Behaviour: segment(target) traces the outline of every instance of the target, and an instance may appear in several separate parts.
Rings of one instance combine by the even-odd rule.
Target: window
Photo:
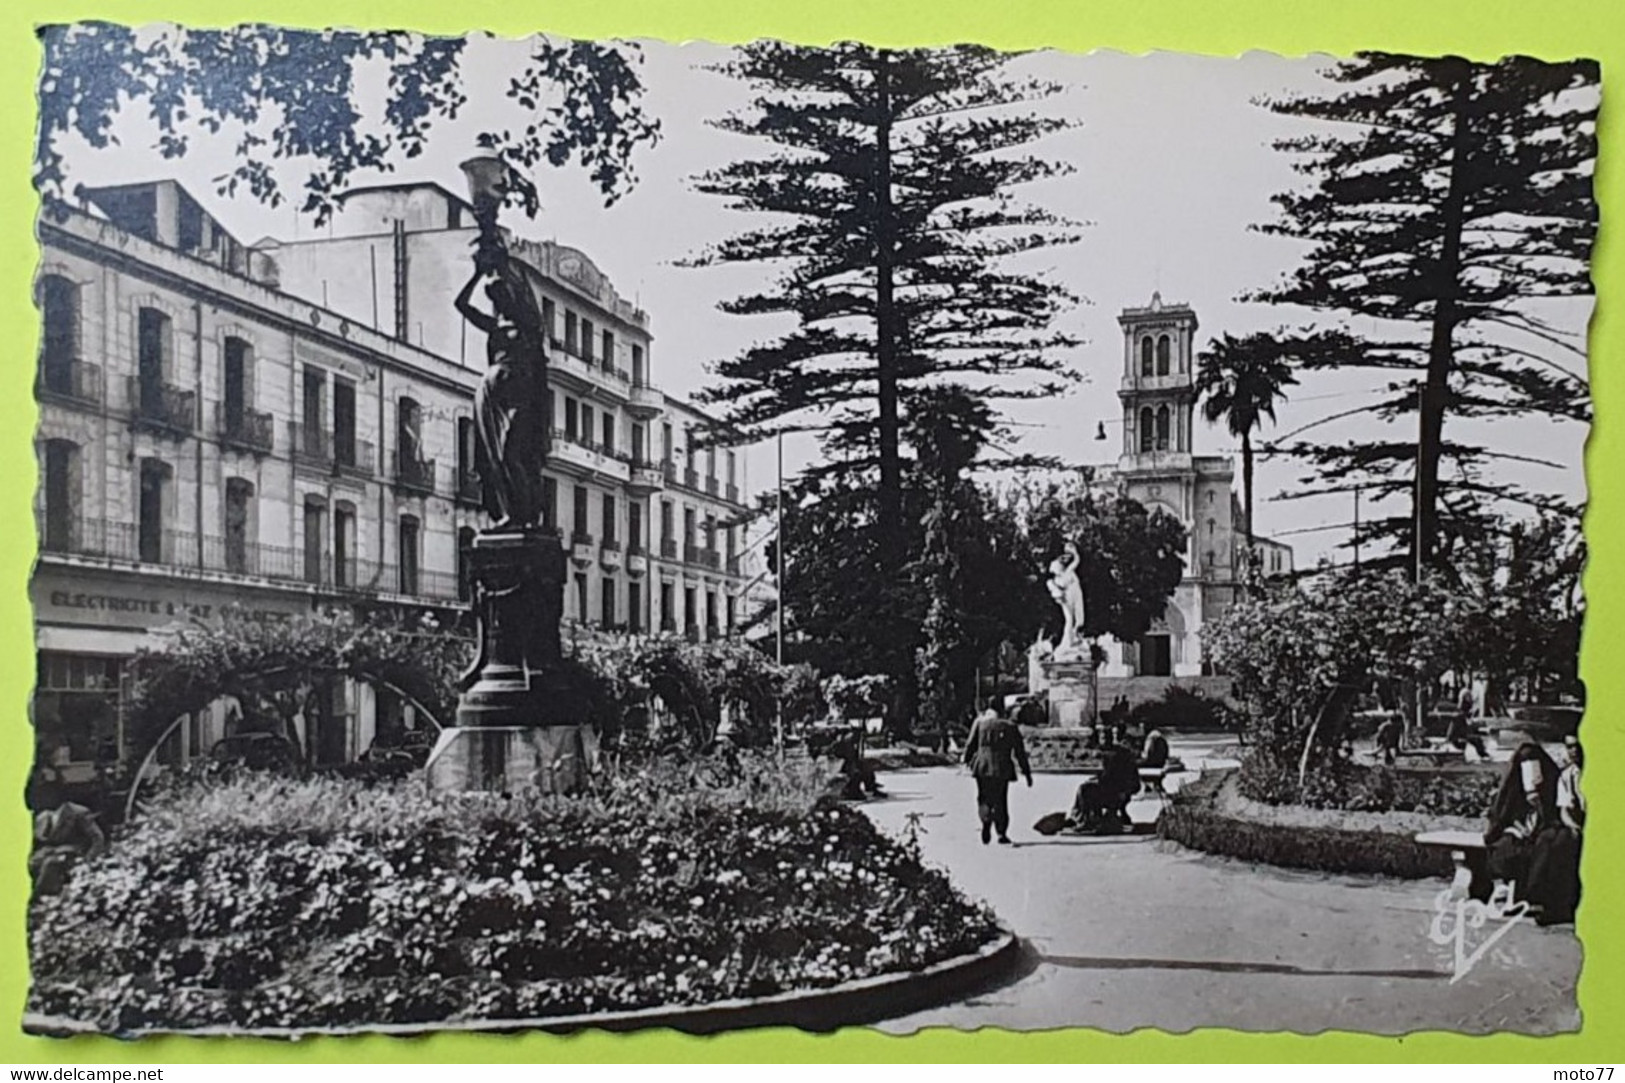
[[[1211,518],[1207,521],[1208,531],[1210,538],[1214,536],[1216,532],[1216,520]]]
[[[630,346],[632,361],[632,380],[635,385],[643,386],[647,381],[647,375],[645,367],[643,347],[637,343]]]
[[[45,442],[43,491],[44,501],[43,533],[42,545],[45,550],[64,553],[73,549],[78,505],[78,446],[66,440],[54,439]]]
[[[1153,340],[1148,336],[1141,341],[1141,375],[1148,378],[1154,374],[1154,347]]]
[[[612,455],[616,453],[616,428],[614,415],[606,412],[602,414],[602,448],[605,453]]]
[[[586,623],[588,610],[588,584],[586,574],[578,573],[574,576],[575,596],[575,618],[582,623]]]
[[[466,488],[475,479],[475,461],[477,452],[475,427],[472,418],[460,416],[457,420],[457,465],[459,488]]]
[[[164,531],[166,490],[171,471],[167,463],[154,459],[142,459],[139,472],[138,530],[138,559],[143,562],[158,563],[164,560]]]
[[[542,321],[545,338],[550,346],[557,341],[556,305],[552,299],[544,297],[541,302]]]
[[[705,548],[710,552],[714,552],[716,548],[717,526],[715,516],[707,514],[704,523]]]
[[[1152,634],[1143,637],[1140,644],[1138,676],[1172,676],[1172,664],[1171,637],[1167,634]]]
[[[594,360],[593,352],[594,342],[594,325],[592,321],[583,317],[580,322],[581,326],[580,337],[582,359],[590,363]]]
[[[641,612],[642,606],[642,589],[640,584],[636,582],[630,582],[628,586],[627,601],[627,614],[626,625],[629,632],[637,633],[642,630],[643,624]]]
[[[544,476],[542,480],[543,514],[543,526],[552,529],[557,529],[558,521],[557,505],[558,499],[558,488],[556,479]]]
[[[400,458],[400,469],[404,472],[412,469],[421,459],[421,408],[418,402],[409,397],[403,397],[398,401],[397,418],[397,447]]]
[[[576,440],[579,432],[578,407],[577,401],[567,395],[564,400],[564,428],[567,439]]]
[[[693,632],[697,627],[696,587],[684,586],[684,627],[686,632]]]
[[[674,508],[672,502],[668,500],[662,500],[660,510],[661,538],[669,541],[674,540]]]
[[[706,627],[708,636],[715,636],[718,631],[718,617],[717,596],[715,591],[707,590],[706,595]]]
[[[615,497],[606,492],[602,497],[602,537],[605,547],[615,547],[617,542]]]
[[[1139,426],[1140,448],[1141,452],[1149,452],[1155,450],[1155,424],[1153,410],[1149,407],[1143,407],[1139,414]]]
[[[649,462],[646,453],[646,429],[644,425],[634,423],[631,427],[631,452],[634,463],[643,464]]]
[[[1158,376],[1167,376],[1170,372],[1171,342],[1170,336],[1165,334],[1158,337],[1156,352],[1156,371]]]
[[[671,582],[662,582],[660,589],[660,627],[662,631],[675,631],[676,625],[674,610],[674,588]]]
[[[37,658],[38,674],[33,706],[35,728],[41,745],[41,755],[55,762],[115,762],[119,759],[121,670],[119,659],[41,651]]]
[[[627,534],[628,552],[634,554],[643,552],[642,505],[635,501],[628,501],[628,529]]]
[[[248,389],[252,371],[252,347],[245,341],[236,337],[229,337],[225,340],[223,355],[223,410],[225,418],[225,427],[228,433],[240,431],[249,400]]]
[[[324,581],[323,568],[326,551],[325,523],[326,509],[323,498],[314,494],[306,496],[304,508],[304,555],[305,581],[318,585]]]
[[[585,403],[580,403],[580,413],[581,443],[590,447],[594,439],[594,415],[592,407]]]
[[[574,531],[577,536],[583,538],[588,538],[588,491],[585,487],[577,485],[573,490],[573,521]]]
[[[684,508],[684,534],[683,538],[685,546],[693,548],[696,544],[697,518],[695,510],[691,508]]]
[[[1168,406],[1162,406],[1157,411],[1155,424],[1156,432],[1156,450],[1168,450],[1170,439],[1170,412]]]
[[[471,557],[475,535],[474,528],[463,526],[458,529],[457,540],[457,575],[458,597],[460,601],[468,602],[472,596]]]
[[[717,463],[716,449],[714,446],[707,448],[706,456],[706,476],[714,481],[717,477],[716,467]]]
[[[419,593],[420,524],[416,517],[404,514],[399,520],[399,589],[401,594],[414,595]]]
[[[732,450],[726,451],[726,481],[730,486],[734,486],[737,481],[737,466],[736,453]]]
[[[670,423],[662,423],[662,460],[667,463],[672,462],[674,453],[673,430]]]
[[[250,509],[254,490],[252,482],[239,478],[231,478],[226,481],[224,515],[224,556],[225,570],[235,574],[247,574],[254,570],[250,565],[249,552]]]
[[[615,367],[615,340],[612,331],[605,329],[602,333],[601,345],[602,351],[602,360],[605,371],[612,371]]]
[[[735,532],[733,526],[726,526],[723,531],[727,559],[729,563],[729,571],[735,571],[733,564],[736,558]]]
[[[601,623],[603,627],[608,628],[614,627],[617,622],[616,605],[616,587],[615,580],[608,576],[603,576],[601,582]]]
[[[171,365],[173,345],[170,317],[157,309],[142,307],[138,315],[138,377],[144,399],[150,387],[155,389],[163,383]]]
[[[361,466],[356,433],[356,388],[352,381],[334,377],[333,424],[334,458],[339,465],[352,467]]]
[[[79,286],[61,275],[47,275],[41,281],[40,294],[43,322],[42,378],[46,388],[57,393],[74,394],[74,365],[78,362],[80,318]]]
[[[341,588],[354,588],[359,586],[357,571],[357,544],[356,531],[357,517],[354,505],[341,500],[334,507],[333,539],[334,579],[335,585]]]
[[[564,347],[567,353],[574,354],[579,353],[578,340],[578,319],[574,312],[566,311],[564,319],[565,334]]]
[[[323,393],[325,378],[321,370],[306,367],[302,372],[301,397],[301,436],[300,445],[296,450],[307,456],[325,458],[324,450]]]
[[[728,595],[725,600],[726,608],[726,620],[725,631],[729,634],[731,634],[736,624],[736,600],[734,596]]]

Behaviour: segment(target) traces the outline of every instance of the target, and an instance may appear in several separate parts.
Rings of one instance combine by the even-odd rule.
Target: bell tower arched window
[[[1141,452],[1148,452],[1155,449],[1155,424],[1153,410],[1149,407],[1143,407],[1139,414],[1139,447]]]
[[[1168,450],[1170,443],[1170,412],[1168,406],[1163,406],[1157,409],[1155,427],[1156,435],[1156,451]]]
[[[1154,349],[1153,340],[1148,336],[1141,341],[1141,375],[1147,377],[1152,376],[1154,372]]]
[[[1171,360],[1171,337],[1165,334],[1158,338],[1156,348],[1156,375],[1161,376],[1169,375]]]

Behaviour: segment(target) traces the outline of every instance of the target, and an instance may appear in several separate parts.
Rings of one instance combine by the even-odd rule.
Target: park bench
[[[1491,886],[1487,866],[1488,848],[1483,835],[1479,832],[1447,830],[1421,832],[1415,836],[1416,843],[1420,846],[1448,850],[1456,870],[1450,891],[1450,898],[1488,898]]]

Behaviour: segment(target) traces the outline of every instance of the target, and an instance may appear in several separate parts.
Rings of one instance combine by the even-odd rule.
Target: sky
[[[1258,99],[1326,92],[1329,57],[1292,59],[1254,52],[1233,59],[1177,55],[1047,52],[1016,58],[1009,69],[1058,81],[1065,88],[1042,107],[1074,124],[1028,149],[1075,167],[1070,174],[1019,188],[1021,198],[1085,225],[1080,243],[1021,257],[1086,300],[1058,322],[1085,342],[1065,359],[1085,378],[1069,395],[1010,407],[1019,449],[1082,463],[1110,461],[1121,445],[1121,409],[1116,394],[1124,352],[1116,314],[1160,294],[1166,303],[1188,303],[1199,317],[1198,350],[1212,337],[1305,323],[1312,314],[1242,302],[1244,292],[1271,285],[1296,264],[1300,245],[1249,228],[1276,217],[1269,196],[1303,183],[1271,141],[1309,131],[1305,122],[1273,114]],[[533,222],[511,211],[504,223],[519,234],[578,247],[650,315],[652,376],[664,390],[687,397],[712,383],[707,365],[789,328],[782,318],[725,316],[716,305],[760,286],[764,270],[750,267],[684,268],[677,263],[710,243],[761,224],[761,218],[693,190],[692,176],[763,151],[756,140],[719,131],[708,123],[746,102],[741,84],[707,68],[728,56],[721,46],[643,42],[644,108],[659,118],[664,138],[635,158],[639,184],[608,209],[583,172],[566,167],[537,174],[545,208]],[[291,211],[216,195],[215,178],[231,167],[227,140],[197,140],[182,160],[164,160],[152,148],[152,126],[131,110],[116,125],[121,144],[103,152],[65,141],[70,187],[175,176],[241,239],[308,237],[314,226]],[[437,128],[424,155],[386,175],[359,176],[357,182],[426,180],[464,191],[457,164],[471,154],[478,129],[503,123],[503,87],[524,57],[524,43],[484,38],[471,42],[462,67],[471,102],[463,120]],[[1293,544],[1300,568],[1328,557],[1343,564],[1353,498],[1273,499],[1296,490],[1303,468],[1285,460],[1260,460],[1257,477],[1257,530]],[[1502,466],[1494,476],[1573,499],[1583,498],[1583,426],[1533,420],[1500,424],[1493,445],[1558,464]],[[1379,390],[1368,373],[1307,376],[1259,439],[1286,434],[1372,400]],[[1545,313],[1560,326],[1582,333],[1591,309],[1587,300],[1554,303]],[[751,489],[774,484],[774,449],[757,446],[746,455]],[[1234,438],[1198,420],[1198,454],[1232,454]],[[1352,439],[1374,422],[1355,419],[1316,426],[1313,436]],[[787,440],[785,462],[790,473],[817,454],[809,438]],[[298,173],[283,172],[285,189],[297,190]],[[1103,423],[1109,440],[1094,439]]]

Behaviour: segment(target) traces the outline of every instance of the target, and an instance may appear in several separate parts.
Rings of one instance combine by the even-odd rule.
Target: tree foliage
[[[116,142],[119,115],[142,106],[157,132],[155,147],[167,158],[183,157],[198,139],[228,138],[233,167],[218,180],[222,196],[242,190],[274,207],[290,197],[284,169],[301,169],[299,210],[324,223],[357,173],[389,170],[422,154],[437,123],[453,121],[469,104],[462,76],[468,38],[432,38],[401,32],[320,31],[253,25],[206,29],[167,26],[139,29],[94,22],[43,27],[39,32],[44,50],[34,181],[48,209],[60,211],[72,194],[60,140],[70,132],[97,150]],[[658,139],[659,122],[643,113],[636,46],[538,38],[529,42],[529,59],[505,87],[506,104],[516,112],[513,126],[482,131],[476,139],[514,167],[508,198],[534,215],[540,203],[532,172],[540,163],[581,165],[610,202],[631,186],[633,151]],[[367,89],[375,72],[384,82],[382,101],[371,101]],[[481,111],[494,111],[503,103],[479,102]]]
[[[1194,386],[1202,401],[1202,413],[1209,422],[1223,422],[1228,432],[1240,440],[1243,472],[1243,524],[1249,553],[1254,535],[1254,449],[1251,436],[1264,420],[1275,421],[1275,402],[1286,397],[1286,388],[1298,383],[1280,335],[1258,333],[1238,338],[1225,334],[1214,340],[1199,356]]]
[[[1581,422],[1590,418],[1583,345],[1550,321],[1545,301],[1591,294],[1587,263],[1598,219],[1591,178],[1596,153],[1597,65],[1588,61],[1553,64],[1515,56],[1485,65],[1458,58],[1426,59],[1373,53],[1340,63],[1329,73],[1338,93],[1265,102],[1276,112],[1318,123],[1314,133],[1277,141],[1312,185],[1275,196],[1281,217],[1260,229],[1308,244],[1302,263],[1280,283],[1249,298],[1359,318],[1373,328],[1368,337],[1343,332],[1340,348],[1318,350],[1299,360],[1304,369],[1367,368],[1389,380],[1378,401],[1351,412],[1383,421],[1418,417],[1417,440],[1367,438],[1344,444],[1303,441],[1287,446],[1312,466],[1304,496],[1359,486],[1375,498],[1412,495],[1414,514],[1369,520],[1359,540],[1395,542],[1433,562],[1438,534],[1480,524],[1491,506],[1509,500],[1564,514],[1575,513],[1559,499],[1493,480],[1485,471],[1507,453],[1463,434],[1445,436],[1445,419],[1499,419],[1530,415]]]
[[[1022,492],[1030,550],[1047,567],[1068,542],[1076,546],[1082,561],[1077,571],[1085,599],[1085,620],[1079,635],[1090,639],[1109,634],[1123,642],[1137,641],[1163,614],[1167,604],[1184,575],[1187,533],[1181,522],[1159,509],[1153,511],[1122,493],[1098,491],[1084,479],[1051,483]],[[1046,593],[1041,611],[1051,628],[1061,623]]]

